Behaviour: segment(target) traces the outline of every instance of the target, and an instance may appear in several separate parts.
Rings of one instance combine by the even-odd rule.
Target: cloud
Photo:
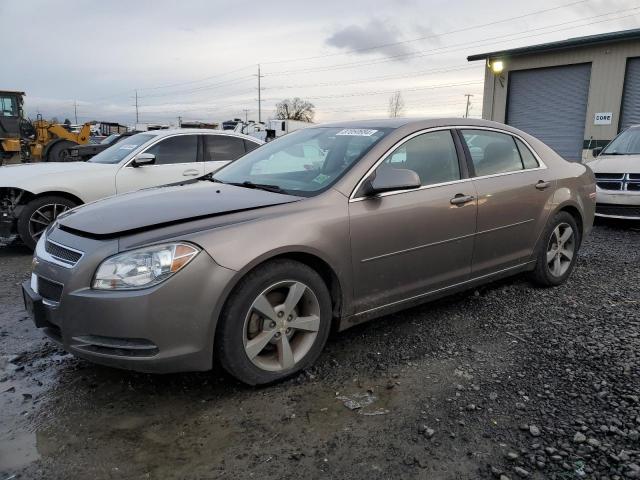
[[[407,44],[401,43],[397,43],[402,41],[399,31],[389,23],[375,19],[364,25],[349,25],[333,33],[326,41],[328,45],[346,50],[349,52],[362,55],[381,54],[388,57],[396,57],[401,56],[396,60],[403,61],[407,59],[401,55],[406,55],[412,53],[411,49]],[[372,48],[380,45],[387,45],[380,48]]]

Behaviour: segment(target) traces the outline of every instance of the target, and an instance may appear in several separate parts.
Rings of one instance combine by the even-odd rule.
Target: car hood
[[[587,164],[595,173],[640,173],[640,155],[602,155]]]
[[[198,181],[193,183],[147,189],[132,193],[111,197],[91,203],[62,215],[57,222],[62,230],[95,238],[111,238],[190,221],[298,201],[303,198],[294,196],[206,181]]]
[[[80,172],[100,172],[115,169],[116,165],[81,162],[42,162],[38,163],[34,163],[7,165],[0,167],[0,187],[9,187],[24,188],[25,183],[29,183],[35,180],[43,180],[49,178],[54,175],[59,175],[64,176]]]

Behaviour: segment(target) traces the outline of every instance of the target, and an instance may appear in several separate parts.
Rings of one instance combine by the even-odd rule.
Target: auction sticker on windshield
[[[344,136],[371,136],[377,132],[377,130],[369,129],[344,129],[342,130],[335,135],[339,136],[341,135]]]

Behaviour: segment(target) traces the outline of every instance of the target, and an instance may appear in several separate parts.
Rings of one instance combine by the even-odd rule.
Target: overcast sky
[[[640,26],[640,3],[636,0],[539,0],[484,1],[426,0],[390,0],[254,1],[158,0],[150,1],[86,0],[67,7],[64,3],[39,0],[0,0],[0,39],[3,45],[0,72],[0,89],[25,90],[27,115],[74,119],[74,101],[77,105],[79,122],[95,119],[135,123],[134,90],[138,89],[140,122],[175,122],[180,115],[184,120],[220,120],[243,116],[246,108],[250,119],[257,119],[257,64],[262,64],[263,121],[273,115],[275,102],[297,95],[316,105],[316,121],[387,116],[388,99],[398,89],[406,102],[405,116],[462,116],[465,105],[465,93],[474,94],[471,115],[480,116],[484,64],[466,62],[466,55]]]

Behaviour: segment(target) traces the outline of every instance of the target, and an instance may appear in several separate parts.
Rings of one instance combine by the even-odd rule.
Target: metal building
[[[640,124],[640,29],[629,30],[569,39],[567,40],[468,56],[467,61],[485,60],[486,64],[483,100],[483,118],[513,125],[541,139],[568,160],[583,161],[593,148],[605,145],[620,131],[633,124]]]

